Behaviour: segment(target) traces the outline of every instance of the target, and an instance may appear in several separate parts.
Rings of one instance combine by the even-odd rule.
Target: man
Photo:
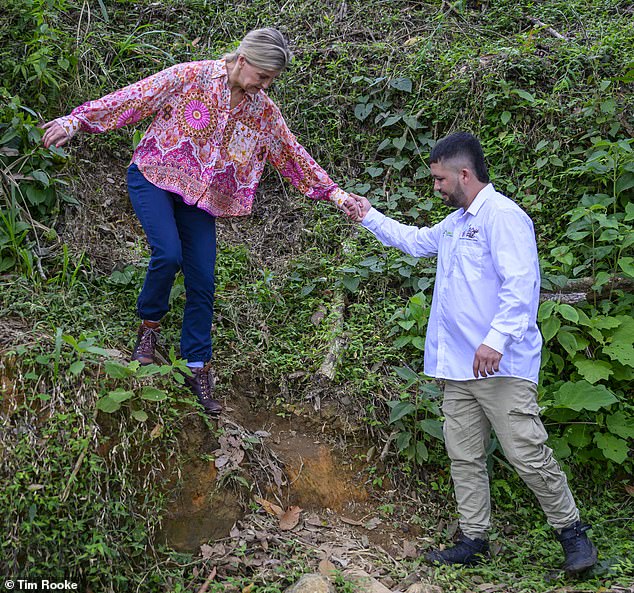
[[[492,427],[508,460],[536,495],[565,552],[564,570],[573,575],[595,565],[598,552],[585,533],[591,526],[582,524],[565,476],[545,444],[547,434],[540,419],[536,396],[542,340],[536,322],[539,299],[540,272],[532,221],[514,202],[496,191],[490,182],[480,142],[469,133],[455,133],[439,141],[431,152],[431,175],[444,203],[458,209],[432,228],[418,228],[398,223],[373,209],[367,199],[356,195],[358,211],[356,218],[384,244],[396,247],[416,257],[437,257],[437,273],[425,346],[425,374],[445,380],[443,408],[445,439],[460,519],[461,536],[456,546],[429,552],[425,558],[435,563],[473,565],[488,555],[487,533],[490,523],[490,500],[486,453]]]

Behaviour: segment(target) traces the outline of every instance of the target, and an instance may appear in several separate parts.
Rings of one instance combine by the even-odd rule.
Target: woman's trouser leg
[[[181,242],[175,217],[173,194],[157,187],[145,179],[134,163],[128,170],[128,188],[131,202],[145,232],[151,251],[151,255],[143,287],[137,301],[138,315],[143,319],[158,321],[169,311],[169,297],[175,276],[181,266],[182,258]]]
[[[181,356],[189,362],[206,362],[210,360],[212,352],[211,335],[214,302],[216,245],[216,234],[215,217],[196,207],[178,201],[175,205],[175,215],[182,246],[182,268],[185,282],[186,298],[181,337]]]

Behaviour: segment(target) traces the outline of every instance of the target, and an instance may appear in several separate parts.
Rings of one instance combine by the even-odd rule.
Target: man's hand
[[[348,216],[357,222],[362,221],[369,211],[371,207],[370,203],[365,197],[350,193],[350,195],[353,199],[355,204],[354,214]]]
[[[489,375],[493,375],[497,372],[499,372],[499,364],[502,357],[501,353],[488,346],[481,344],[476,351],[473,363],[473,373],[475,378],[486,377]]]
[[[59,147],[65,144],[70,139],[64,128],[55,121],[50,121],[41,126],[45,131],[42,141],[45,147],[48,148],[51,146]]]

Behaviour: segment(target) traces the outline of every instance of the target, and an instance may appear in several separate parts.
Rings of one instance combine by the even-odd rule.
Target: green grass
[[[632,136],[634,24],[628,2],[612,0],[461,2],[405,2],[277,3],[266,0],[229,5],[199,0],[125,3],[105,0],[90,9],[72,0],[9,0],[0,28],[0,40],[7,49],[0,58],[0,144],[1,192],[0,258],[0,316],[3,380],[15,385],[15,410],[2,416],[1,504],[3,523],[0,564],[36,576],[74,577],[100,591],[191,591],[199,588],[209,570],[201,559],[164,550],[154,542],[164,505],[160,488],[149,488],[138,467],[154,470],[177,449],[183,411],[191,404],[169,377],[152,379],[170,398],[149,408],[149,420],[141,425],[125,410],[94,422],[96,399],[115,388],[137,387],[136,379],[118,380],[104,373],[104,360],[96,353],[75,351],[62,337],[87,338],[97,347],[129,351],[134,338],[136,297],[143,280],[143,262],[110,276],[102,257],[111,247],[106,233],[98,255],[68,242],[63,228],[76,219],[60,200],[64,185],[45,182],[50,174],[62,181],[79,174],[85,158],[101,163],[106,174],[122,173],[129,154],[133,130],[77,140],[66,157],[38,151],[36,122],[66,113],[76,105],[180,61],[218,57],[254,26],[279,25],[291,38],[297,59],[271,91],[299,139],[339,184],[363,188],[376,204],[401,220],[421,225],[438,222],[448,212],[432,200],[432,209],[410,210],[432,198],[431,185],[423,166],[431,140],[461,127],[481,136],[496,186],[518,200],[534,219],[546,278],[573,277],[576,266],[623,273],[587,241],[573,241],[564,235],[571,211],[584,194],[613,194],[624,243],[632,229],[624,210],[632,189],[617,195],[615,181],[632,173],[631,150],[622,142]],[[279,405],[280,414],[302,402],[331,343],[338,294],[345,295],[344,348],[330,396],[351,402],[342,410],[380,452],[392,430],[389,403],[414,394],[393,368],[422,369],[422,352],[412,345],[397,348],[398,324],[419,280],[429,278],[434,262],[408,263],[324,205],[309,203],[268,171],[250,221],[238,221],[219,246],[214,357],[222,394],[230,391],[233,378],[241,373],[265,385],[269,406]],[[507,584],[511,591],[552,591],[568,585],[585,591],[632,583],[632,498],[623,488],[632,481],[631,439],[629,457],[621,464],[608,460],[592,445],[572,450],[566,466],[604,561],[597,573],[574,584],[556,575],[561,553],[532,497],[517,478],[496,467],[493,484],[495,507],[494,537],[504,548],[489,566],[461,571],[443,568],[431,573],[416,561],[403,561],[394,572],[395,580],[416,569],[450,591],[472,591],[483,583]],[[431,517],[454,520],[443,448],[429,443],[430,459],[422,468],[391,451],[384,463],[372,461],[367,481],[432,494],[429,508],[406,509],[440,543]],[[177,346],[185,292],[178,278],[162,334],[166,344]],[[306,558],[295,567],[284,564],[274,582],[256,582],[250,593],[281,591],[309,566]],[[565,371],[549,366],[544,392],[577,371],[556,337],[548,347],[564,361]],[[74,196],[98,226],[103,206],[94,204],[91,185],[83,181]],[[632,311],[629,294],[616,292],[600,305],[602,313]],[[591,161],[597,137],[609,143],[618,163]],[[386,115],[415,117],[418,127],[413,135],[402,121],[383,127]],[[366,121],[355,118],[355,107],[370,100],[376,103]],[[621,411],[632,413],[631,393],[619,391]],[[403,155],[412,160],[400,170],[382,161]],[[531,15],[567,38],[561,40],[528,20]],[[237,591],[251,584],[251,575],[237,575],[232,585]],[[606,428],[602,411],[579,419]],[[550,428],[561,437],[569,420],[556,418]],[[36,175],[13,186],[6,172]],[[412,92],[398,90],[390,81],[410,78]],[[166,428],[157,439],[150,434],[158,422]],[[345,278],[359,281],[354,292],[344,287]],[[325,318],[316,325],[311,316],[322,309]],[[226,584],[211,584],[209,591],[223,591]],[[406,505],[399,497],[381,504]],[[385,169],[375,178],[367,168]],[[366,264],[375,257],[381,271]],[[123,200],[105,207],[123,209]],[[286,380],[300,370],[307,375]],[[351,588],[340,581],[339,593]]]

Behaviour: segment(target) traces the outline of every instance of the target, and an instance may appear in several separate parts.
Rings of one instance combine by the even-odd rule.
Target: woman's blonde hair
[[[263,28],[261,29],[253,30],[246,34],[239,46],[235,51],[224,56],[228,62],[234,62],[241,54],[250,63],[257,67],[270,71],[283,71],[292,59],[292,54],[283,35],[278,30],[271,28]]]

